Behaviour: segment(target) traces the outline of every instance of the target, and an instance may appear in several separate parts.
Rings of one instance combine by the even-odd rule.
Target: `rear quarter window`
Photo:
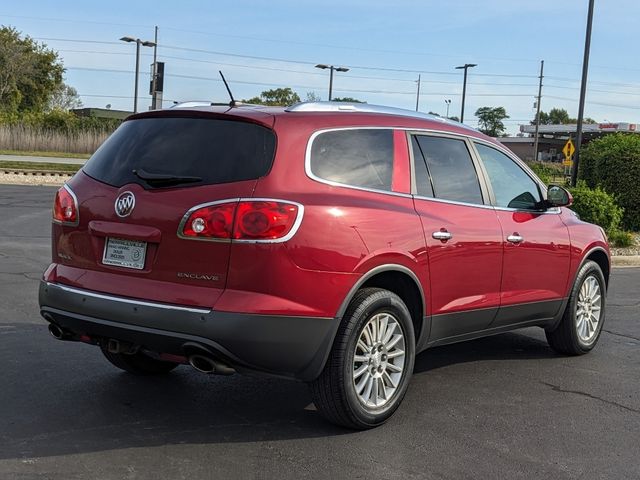
[[[324,180],[352,186],[388,191],[392,190],[393,164],[393,131],[389,129],[355,129],[322,132],[312,140],[309,164],[311,172],[314,176]]]
[[[96,179],[113,186],[120,187],[129,183],[138,183],[145,188],[153,188],[132,172],[142,170],[156,174],[183,177],[199,177],[201,181],[188,183],[190,186],[233,182],[256,179],[268,173],[273,161],[276,143],[275,134],[269,129],[252,123],[211,118],[153,117],[126,121],[108,138],[83,167],[84,172]]]

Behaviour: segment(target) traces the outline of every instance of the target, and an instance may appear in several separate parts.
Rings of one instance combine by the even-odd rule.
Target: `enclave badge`
[[[116,214],[120,217],[125,217],[129,215],[133,210],[135,206],[135,197],[133,193],[127,190],[118,196],[115,202],[115,210]]]

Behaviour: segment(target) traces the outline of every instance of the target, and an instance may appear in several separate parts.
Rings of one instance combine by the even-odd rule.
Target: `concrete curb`
[[[640,255],[630,255],[626,256],[620,255],[610,257],[612,260],[612,267],[640,267]]]

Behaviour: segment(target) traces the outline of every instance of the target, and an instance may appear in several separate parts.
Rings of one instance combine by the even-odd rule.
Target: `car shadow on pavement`
[[[545,340],[529,335],[515,332],[512,332],[433,348],[417,355],[413,374],[426,372],[450,365],[471,362],[493,360],[521,360],[553,358],[558,358],[557,354],[552,351]],[[534,328],[528,330],[528,333],[542,330]]]
[[[56,341],[50,338],[44,326],[24,325],[4,326],[0,333],[0,359],[3,369],[0,391],[0,459],[42,457],[138,447],[149,447],[173,444],[205,444],[270,441],[300,438],[327,437],[354,433],[327,423],[315,410],[306,385],[281,379],[236,375],[228,377],[203,375],[184,365],[164,377],[137,377],[118,371],[105,360],[97,348],[86,345]],[[554,355],[538,340],[515,333],[472,342],[434,349],[418,356],[415,371],[421,373],[447,365],[487,359],[542,358]]]

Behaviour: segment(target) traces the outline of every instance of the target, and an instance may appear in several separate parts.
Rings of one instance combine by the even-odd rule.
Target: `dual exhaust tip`
[[[235,373],[235,369],[208,355],[204,354],[194,354],[188,357],[188,363],[196,370],[202,373],[209,374],[231,375]],[[51,335],[58,340],[68,340],[74,337],[72,334],[54,323],[49,323],[48,329]],[[120,342],[109,340],[109,351],[119,352],[122,350],[116,347]],[[121,352],[125,354],[130,352]]]
[[[54,323],[50,323],[48,327],[48,330],[51,335],[55,338],[59,340],[67,340],[72,338],[72,334],[64,330],[60,327]]]
[[[233,368],[209,356],[199,354],[195,354],[188,357],[189,364],[196,370],[202,373],[209,374],[231,375],[236,372]]]

